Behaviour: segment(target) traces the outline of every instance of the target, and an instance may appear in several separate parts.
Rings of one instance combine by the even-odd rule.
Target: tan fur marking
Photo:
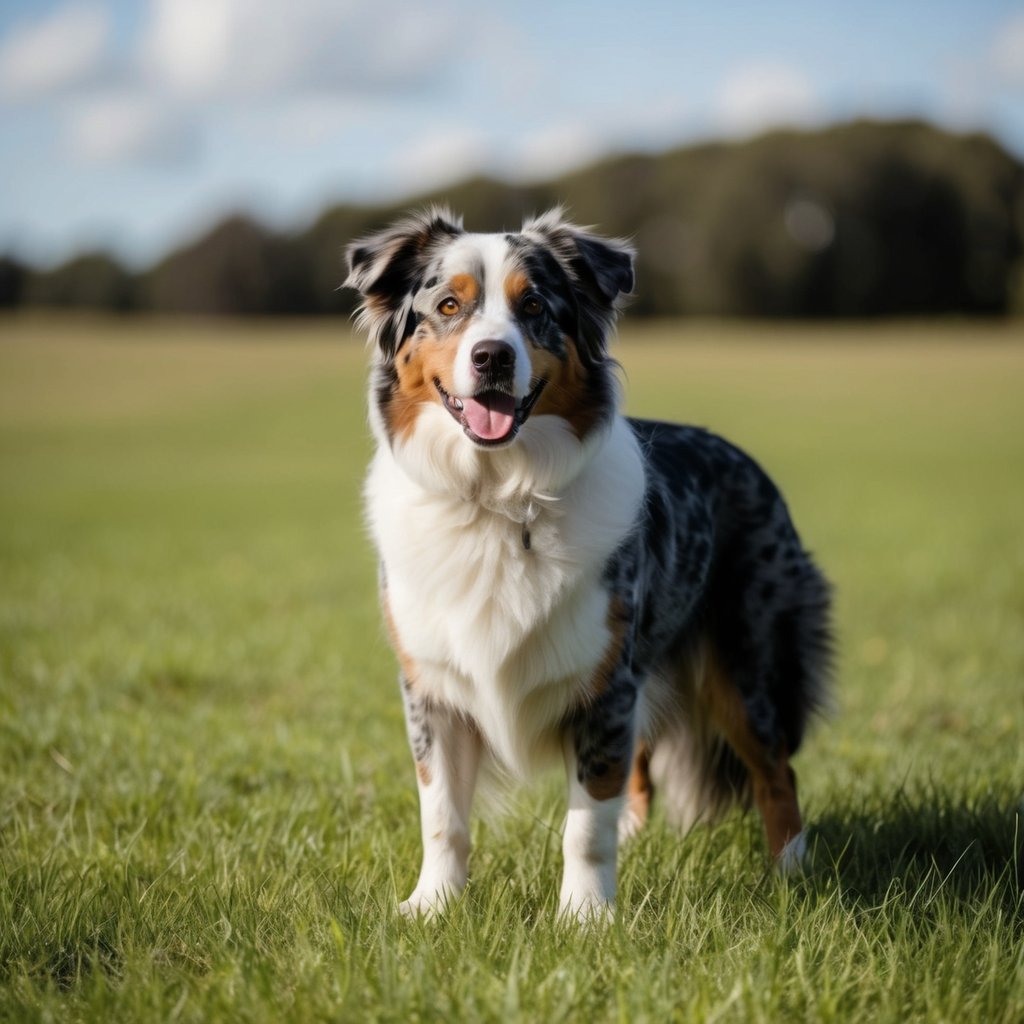
[[[797,796],[795,774],[789,764],[788,752],[783,744],[778,751],[771,751],[754,733],[742,698],[713,653],[708,658],[701,695],[713,723],[750,772],[754,801],[763,821],[770,850],[774,857],[778,857],[788,841],[802,832],[802,821]]]
[[[532,287],[529,278],[521,271],[514,271],[505,279],[504,288],[505,297],[510,308],[515,309],[524,295]]]
[[[423,403],[443,404],[434,384],[435,377],[448,392],[452,392],[452,369],[459,342],[459,335],[455,334],[439,338],[423,325],[406,343],[408,347],[403,357],[395,361],[394,368],[398,378],[397,384],[391,392],[384,410],[391,431],[394,435],[404,438],[413,431]]]
[[[588,373],[581,360],[575,342],[566,336],[566,359],[561,360],[549,351],[535,347],[531,354],[534,378],[548,380],[548,385],[541,394],[534,411],[535,415],[549,414],[561,417],[568,422],[579,439],[583,439],[606,410],[599,401],[589,401],[586,385]]]
[[[384,590],[381,600],[383,615],[391,644],[397,656],[404,676],[410,686],[414,686],[419,675],[415,663],[402,646],[390,607],[386,590]]]
[[[633,769],[628,783],[627,794],[628,808],[639,826],[646,822],[649,812],[653,791],[653,786],[649,772],[649,753],[645,744],[641,742],[638,746],[634,758]]]
[[[607,615],[607,626],[611,635],[602,660],[593,674],[587,694],[591,699],[605,692],[610,684],[613,672],[619,660],[625,638],[628,621],[626,610],[620,598],[614,595],[610,600]]]
[[[479,282],[470,274],[459,274],[452,277],[449,283],[449,287],[463,309],[477,300],[480,290]]]
[[[403,648],[401,644],[385,590],[382,596],[382,609],[385,623],[392,646],[398,658],[402,672],[410,687],[415,687],[418,674],[415,663]],[[429,765],[424,762],[416,761],[415,767],[418,778],[424,786],[429,786],[432,778]]]

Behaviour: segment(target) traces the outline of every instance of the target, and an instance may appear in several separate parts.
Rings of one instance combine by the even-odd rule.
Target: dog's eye
[[[438,312],[445,316],[452,316],[459,312],[460,306],[457,300],[449,296],[438,305]]]
[[[544,305],[541,299],[535,294],[529,294],[522,300],[521,309],[524,315],[531,317],[539,316],[544,310]]]

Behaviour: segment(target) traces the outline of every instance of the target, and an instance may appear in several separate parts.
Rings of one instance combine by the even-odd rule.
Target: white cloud
[[[820,106],[810,81],[801,73],[789,65],[778,63],[760,63],[741,66],[728,77],[720,90],[716,112],[720,127],[729,133],[747,134],[775,126],[808,125],[820,117]]]
[[[87,163],[112,164],[176,163],[186,159],[194,153],[198,142],[196,129],[176,110],[144,95],[123,93],[92,97],[74,104],[69,122],[69,146],[72,156]]]
[[[220,118],[239,126],[259,117],[265,137],[308,148],[331,143],[361,114],[387,108],[396,98],[420,97],[449,74],[447,41],[456,36],[463,47],[488,31],[489,19],[465,16],[464,0],[440,0],[429,8],[399,0],[146,0],[139,31],[117,49],[105,0],[70,0],[45,17],[17,26],[0,39],[0,97],[19,104],[38,96],[52,100],[47,112],[64,126],[66,151],[89,163],[178,161],[197,151],[199,138]]]
[[[0,47],[0,93],[11,99],[22,99],[54,93],[92,80],[101,72],[107,60],[107,46],[110,34],[110,21],[108,12],[102,5],[84,0],[75,0],[56,9],[47,18],[14,26]]]
[[[140,73],[154,85],[189,95],[208,92],[225,73],[225,62],[230,45],[232,0],[155,0],[150,5],[149,18],[137,55]]]
[[[1018,13],[1006,21],[998,30],[992,52],[992,63],[996,74],[1000,80],[1011,86],[1024,87],[1024,13]]]
[[[401,190],[420,191],[449,184],[465,176],[485,169],[489,161],[490,153],[484,140],[477,133],[447,130],[423,135],[413,139],[401,149],[391,163],[395,170],[396,178],[395,185]]]
[[[471,29],[457,25],[456,10],[452,3],[413,7],[398,0],[207,0],[152,0],[149,19],[139,47],[139,67],[157,84],[184,98],[279,96],[284,92],[373,91],[422,83],[443,71],[442,44],[450,31],[459,27],[463,35]]]
[[[140,35],[129,44],[125,67],[115,69],[111,47],[111,15],[102,0],[71,0],[43,18],[16,25],[0,44],[0,86],[12,98],[49,93],[91,82],[102,73],[125,72],[130,85],[186,101],[314,91],[373,90],[419,82],[440,68],[444,37],[455,27],[455,0],[427,9],[409,6],[400,0],[146,0]]]
[[[603,134],[581,122],[557,122],[546,125],[516,140],[507,159],[494,168],[498,173],[511,177],[537,181],[557,176],[588,163],[607,151],[608,140]]]

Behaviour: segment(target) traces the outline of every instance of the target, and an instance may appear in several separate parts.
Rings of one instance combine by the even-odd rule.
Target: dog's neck
[[[594,430],[581,442],[563,419],[553,416],[534,416],[525,424],[515,442],[507,448],[492,450],[477,448],[453,428],[449,417],[439,407],[436,415],[425,409],[410,437],[390,445],[392,455],[405,474],[428,495],[436,499],[471,504],[522,524],[526,536],[532,523],[545,511],[557,512],[560,498],[606,444],[609,432],[606,427]],[[378,435],[378,443],[388,445],[388,440]]]

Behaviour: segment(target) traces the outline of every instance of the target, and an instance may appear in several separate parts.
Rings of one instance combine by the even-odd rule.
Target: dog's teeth
[[[452,404],[457,411],[462,411],[464,407],[463,402],[456,398],[452,400]]]

